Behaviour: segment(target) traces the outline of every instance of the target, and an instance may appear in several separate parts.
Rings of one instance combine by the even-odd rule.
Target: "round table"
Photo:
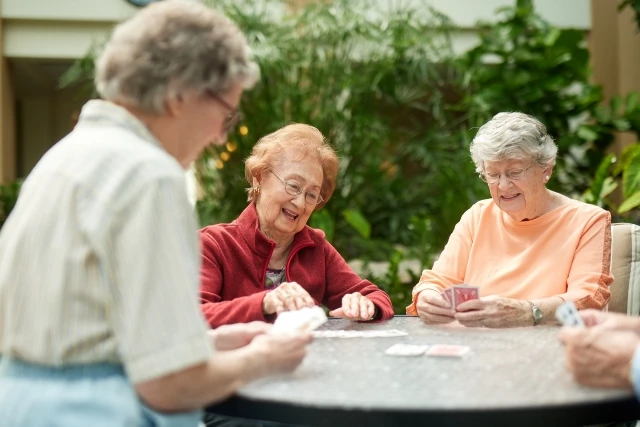
[[[358,323],[332,318],[320,330],[375,330],[396,329],[408,332],[407,336],[380,338],[317,338],[309,347],[308,355],[301,366],[291,375],[263,379],[245,386],[234,397],[208,410],[228,415],[312,426],[392,426],[415,425],[460,426],[575,426],[633,419],[640,417],[640,406],[631,391],[587,388],[577,385],[563,367],[563,350],[557,339],[558,327],[544,326],[507,329],[467,328],[458,325],[426,326],[417,317],[397,316],[391,320],[374,324]],[[471,350],[461,358],[399,357],[385,355],[384,350],[396,343],[423,344],[453,344],[469,346]]]

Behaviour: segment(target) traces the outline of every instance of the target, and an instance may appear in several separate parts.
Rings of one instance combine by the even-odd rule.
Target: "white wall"
[[[113,25],[134,13],[137,8],[122,0],[0,0],[0,12],[4,21],[3,27],[5,56],[19,58],[76,58],[82,56],[93,43],[99,43],[107,37]],[[472,30],[477,20],[494,20],[496,8],[515,4],[515,0],[402,0],[402,3],[427,4],[448,16],[458,25],[467,30],[457,35],[454,40],[454,50],[460,52],[474,45],[477,40]],[[546,19],[554,25],[588,30],[590,26],[590,2],[586,0],[535,0],[536,9]],[[377,4],[383,7],[397,4],[399,0],[375,0]],[[374,0],[365,0],[371,10],[371,4]]]

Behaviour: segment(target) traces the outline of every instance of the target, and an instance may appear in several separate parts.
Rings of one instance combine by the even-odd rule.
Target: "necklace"
[[[283,265],[278,269],[273,269],[268,267],[265,276],[265,289],[271,289],[277,287],[283,281],[285,274],[284,270],[288,259],[288,256],[285,260]]]

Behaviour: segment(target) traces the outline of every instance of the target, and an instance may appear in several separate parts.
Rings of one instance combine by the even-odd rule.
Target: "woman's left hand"
[[[488,327],[495,328],[508,327],[533,326],[533,320],[531,307],[527,301],[519,300],[496,296],[489,296],[478,299],[467,301],[458,305],[455,318],[461,325],[472,327]]]
[[[344,295],[342,299],[342,307],[329,312],[329,316],[339,317],[351,320],[360,321],[366,321],[373,320],[376,310],[373,302],[358,292]]]

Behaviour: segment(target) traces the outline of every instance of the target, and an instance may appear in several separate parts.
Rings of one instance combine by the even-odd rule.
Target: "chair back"
[[[640,226],[628,223],[612,223],[612,260],[611,267],[614,280],[610,287],[611,294],[611,298],[608,304],[608,310],[614,312],[625,313],[631,315],[640,315]]]

